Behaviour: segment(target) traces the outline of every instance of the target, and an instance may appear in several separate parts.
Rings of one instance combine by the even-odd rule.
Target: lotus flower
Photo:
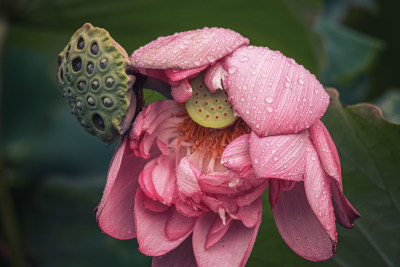
[[[102,230],[111,236],[120,239],[137,238],[140,252],[153,257],[153,266],[244,266],[252,250],[261,221],[262,213],[261,195],[268,187],[271,206],[279,232],[286,243],[301,257],[314,261],[327,260],[334,255],[337,242],[336,221],[343,226],[350,228],[359,215],[343,195],[339,157],[335,146],[326,128],[320,120],[329,103],[329,96],[314,75],[290,58],[264,47],[249,46],[249,40],[231,30],[216,28],[206,28],[159,38],[135,51],[129,59],[136,77],[146,77],[158,80],[170,86],[173,99],[155,102],[143,108],[135,117],[132,127],[117,148],[109,168],[106,187],[97,211],[97,220]]]

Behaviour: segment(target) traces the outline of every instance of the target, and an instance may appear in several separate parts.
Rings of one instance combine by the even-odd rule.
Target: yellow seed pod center
[[[200,125],[209,128],[224,128],[230,125],[238,119],[238,117],[234,115],[232,104],[228,100],[228,96],[225,90],[219,90],[215,93],[211,93],[204,83],[203,75],[200,75],[190,82],[192,89],[192,97],[185,102],[186,109],[191,119]]]

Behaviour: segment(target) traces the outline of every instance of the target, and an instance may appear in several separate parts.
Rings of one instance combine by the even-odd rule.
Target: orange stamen
[[[182,141],[192,143],[192,152],[199,149],[202,152],[206,153],[210,153],[210,157],[216,157],[220,158],[226,146],[236,138],[242,135],[252,132],[250,128],[240,117],[236,122],[230,126],[221,129],[207,128],[200,125],[193,121],[187,113],[186,111],[185,111],[177,115],[180,117],[184,117],[184,120],[178,124],[178,130],[181,134],[181,136],[177,137],[178,141]]]

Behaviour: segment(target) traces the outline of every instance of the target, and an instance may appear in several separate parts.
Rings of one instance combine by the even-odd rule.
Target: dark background
[[[150,266],[152,260],[138,252],[136,240],[120,241],[103,234],[97,226],[93,210],[101,198],[106,179],[107,168],[115,147],[106,145],[84,131],[69,110],[56,83],[57,55],[65,46],[74,32],[86,22],[107,29],[113,38],[123,46],[129,54],[139,47],[161,36],[181,31],[213,26],[230,28],[249,38],[252,44],[278,50],[291,57],[314,73],[326,87],[334,87],[338,89],[342,103],[349,105],[361,102],[370,102],[380,106],[388,120],[400,123],[399,26],[399,1],[345,0],[303,0],[267,1],[211,0],[195,1],[173,0],[166,1],[156,0],[87,0],[0,0],[0,111],[0,146],[0,265],[35,266]],[[255,251],[263,251],[264,244],[276,242],[279,248],[272,252],[265,249],[267,257],[290,257],[298,265],[309,264],[297,256],[281,241],[267,240],[258,238]],[[339,253],[328,265],[348,266]],[[271,235],[278,236],[272,218],[262,221],[266,225],[271,225]],[[394,266],[398,259],[382,260],[389,266]],[[251,260],[249,265],[264,265],[256,260]],[[273,262],[268,266],[280,266],[279,262]],[[270,212],[268,207],[264,207],[264,212]],[[378,252],[386,249],[378,246]],[[395,222],[394,229],[399,229]]]

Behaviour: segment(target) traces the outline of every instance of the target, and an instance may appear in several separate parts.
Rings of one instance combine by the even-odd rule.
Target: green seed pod
[[[58,56],[58,72],[57,79],[65,97],[72,109],[73,113],[81,124],[90,134],[95,135],[105,142],[113,143],[119,140],[129,127],[137,109],[137,93],[132,89],[135,81],[135,76],[126,74],[131,72],[131,64],[127,53],[119,44],[114,41],[106,30],[98,28],[87,23],[74,33],[64,50]]]

